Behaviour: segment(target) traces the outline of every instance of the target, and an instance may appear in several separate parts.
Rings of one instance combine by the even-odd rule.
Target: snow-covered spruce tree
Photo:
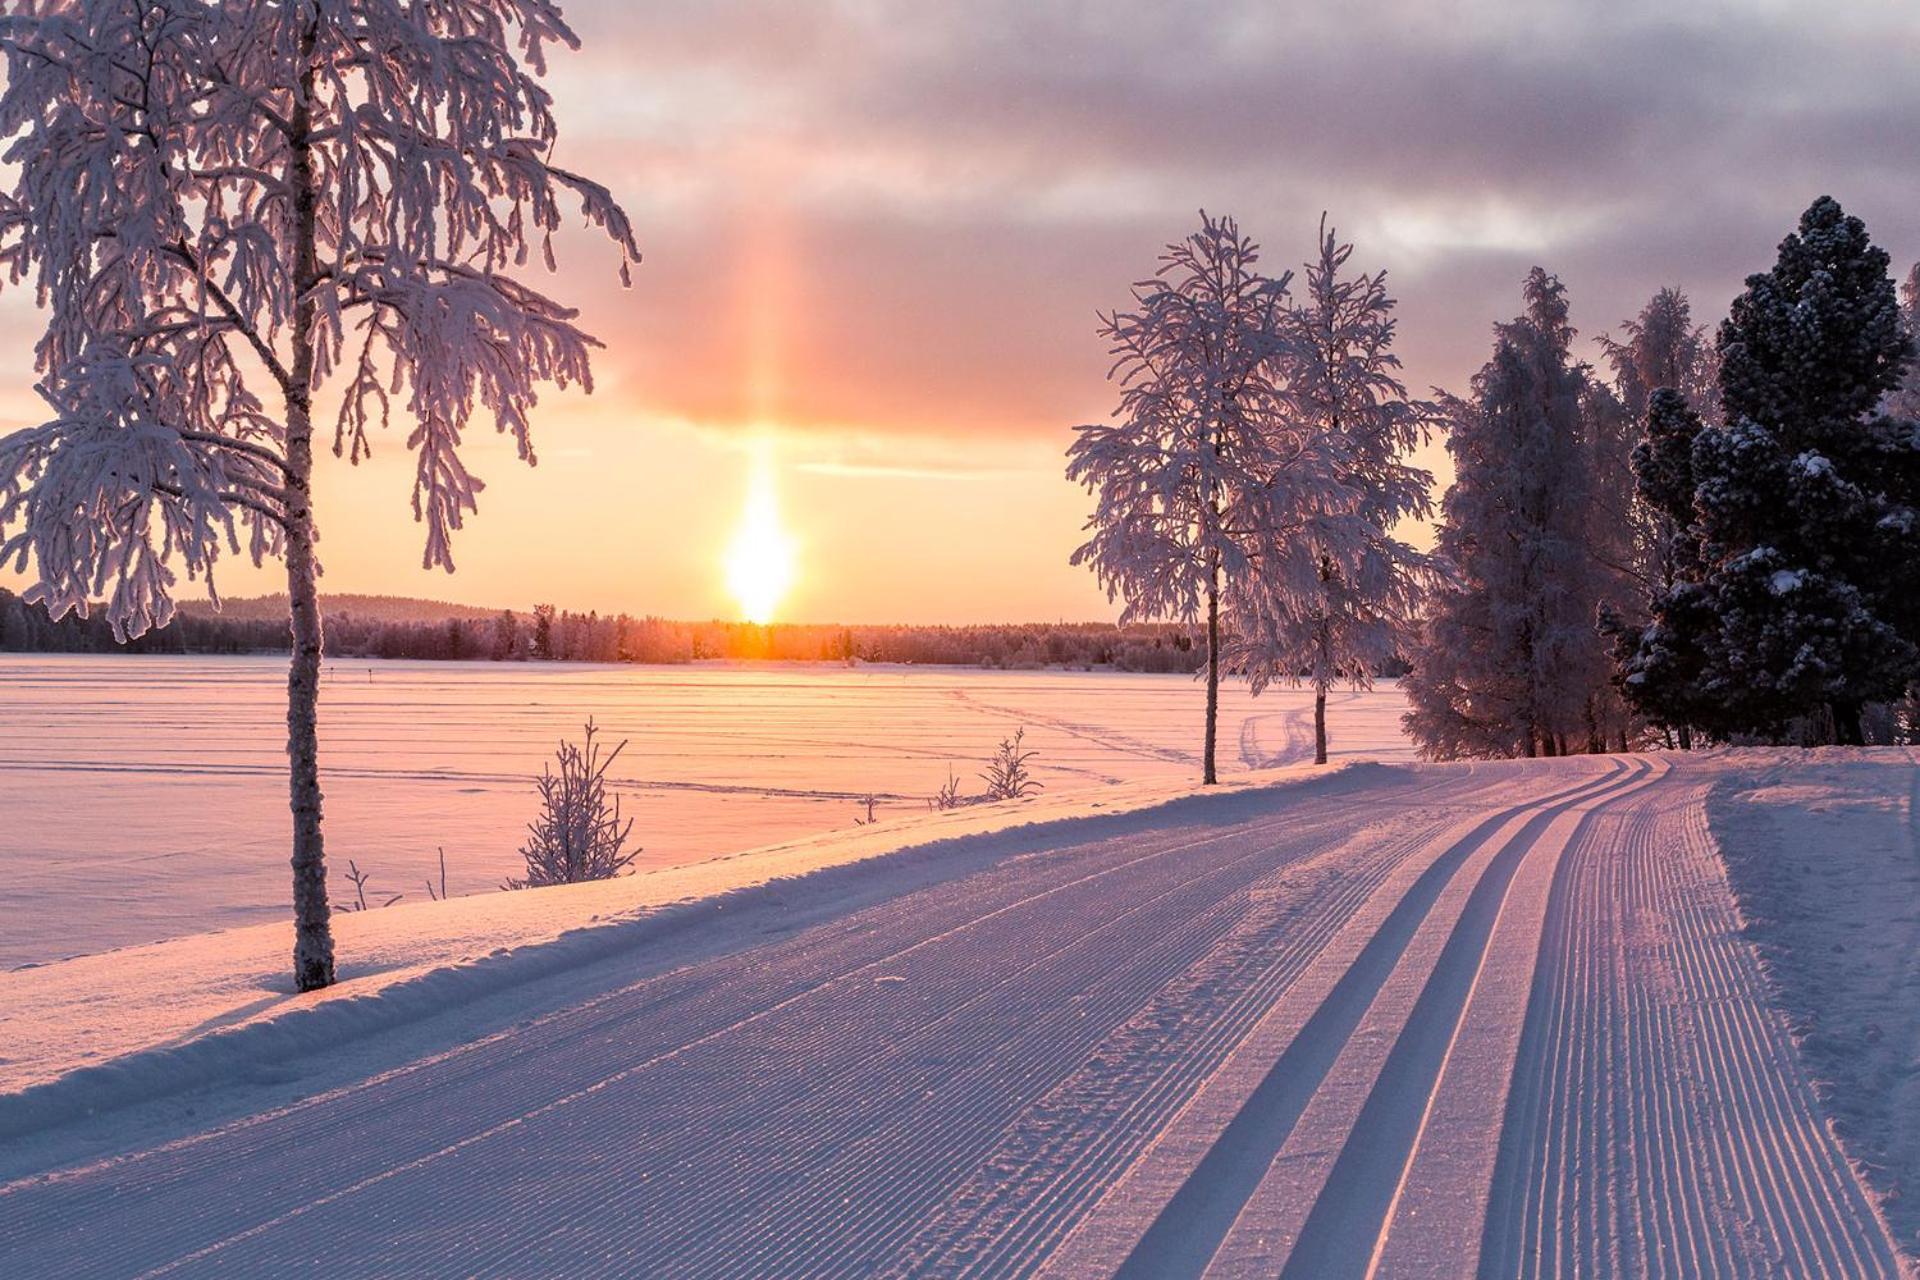
[[[413,510],[426,527],[425,564],[453,568],[448,541],[482,487],[461,460],[462,433],[479,412],[533,460],[529,421],[540,382],[589,385],[589,338],[569,310],[510,275],[536,250],[551,269],[551,239],[570,200],[617,244],[623,274],[637,255],[626,217],[604,188],[551,163],[556,124],[540,81],[547,45],[577,43],[548,0],[71,0],[15,5],[0,26],[8,73],[0,114],[14,183],[0,199],[0,257],[9,285],[30,281],[50,319],[35,354],[51,419],[0,440],[0,559],[35,567],[34,597],[60,616],[103,595],[116,635],[134,637],[171,619],[178,571],[208,580],[222,552],[286,562],[292,636],[288,711],[297,987],[327,986],[334,971],[322,838],[315,720],[322,645],[311,487],[318,393],[335,383],[334,449],[356,461],[367,455],[370,429],[398,410],[417,460]]]
[[[1703,696],[1704,640],[1714,626],[1713,605],[1702,585],[1701,549],[1694,525],[1693,448],[1704,424],[1683,393],[1669,386],[1651,393],[1644,438],[1635,448],[1632,459],[1639,507],[1652,514],[1649,526],[1662,539],[1656,553],[1659,577],[1651,585],[1645,619],[1636,621],[1612,614],[1602,628],[1613,638],[1617,682],[1630,705],[1649,722],[1673,733],[1682,750],[1693,747],[1693,729],[1718,720],[1716,708]]]
[[[1329,494],[1294,489],[1296,501],[1272,555],[1262,554],[1236,600],[1227,651],[1230,669],[1246,674],[1256,695],[1273,679],[1310,683],[1315,695],[1315,763],[1327,762],[1326,696],[1337,681],[1370,688],[1373,673],[1402,649],[1431,574],[1429,558],[1393,534],[1401,520],[1430,515],[1432,476],[1405,459],[1426,437],[1435,407],[1409,400],[1392,347],[1396,322],[1384,272],[1343,274],[1352,252],[1321,219],[1317,259],[1306,265],[1301,299],[1286,314],[1291,338],[1285,385],[1288,414],[1276,452],[1290,461],[1312,452],[1329,459],[1339,487]]]
[[[1412,707],[1404,722],[1428,758],[1561,754],[1599,737],[1595,698],[1606,688],[1606,662],[1595,622],[1600,594],[1587,544],[1591,481],[1582,413],[1588,382],[1585,367],[1572,361],[1564,289],[1557,279],[1536,267],[1525,282],[1526,314],[1497,328],[1493,356],[1474,378],[1472,400],[1450,398],[1443,404],[1457,477],[1443,500],[1436,550],[1451,580],[1432,597],[1407,687]]]
[[[1270,445],[1285,408],[1274,370],[1287,342],[1285,316],[1290,272],[1275,280],[1258,272],[1258,245],[1240,233],[1233,218],[1212,218],[1202,211],[1199,231],[1167,247],[1156,275],[1133,286],[1135,310],[1102,316],[1101,334],[1112,342],[1113,376],[1123,387],[1115,422],[1080,426],[1068,451],[1067,477],[1095,494],[1096,508],[1086,525],[1090,537],[1072,554],[1072,564],[1090,564],[1111,598],[1123,601],[1121,623],[1155,619],[1206,620],[1207,643],[1203,781],[1215,783],[1222,594],[1247,577],[1251,540],[1273,524],[1267,512]]]
[[[1768,272],[1750,276],[1718,334],[1721,423],[1702,426],[1692,449],[1693,505],[1710,630],[1698,640],[1704,656],[1697,698],[1717,713],[1716,731],[1782,735],[1797,721],[1810,738],[1859,743],[1864,704],[1898,697],[1914,674],[1920,615],[1920,517],[1915,424],[1878,414],[1883,400],[1898,388],[1914,352],[1883,251],[1872,244],[1861,221],[1824,196],[1807,209]]]

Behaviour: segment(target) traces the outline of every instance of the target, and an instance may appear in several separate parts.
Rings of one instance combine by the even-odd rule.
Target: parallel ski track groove
[[[1590,825],[1597,808],[1632,792],[1649,780],[1649,769],[1638,764],[1625,775],[1571,801],[1545,807],[1490,860],[1455,917],[1446,942],[1422,982],[1420,992],[1352,1126],[1342,1140],[1342,1150],[1290,1250],[1282,1276],[1305,1280],[1366,1275],[1386,1230],[1393,1199],[1424,1128],[1429,1105],[1445,1067],[1507,897],[1520,868],[1559,814],[1586,805],[1577,829]]]
[[[1618,759],[1400,774],[1387,789],[1340,779],[1267,812],[1084,841],[913,890],[802,932],[637,978],[604,962],[556,1012],[357,1084],[167,1146],[0,1188],[0,1276],[252,1275],[303,1272],[599,1277],[1020,1277],[1094,1252],[1129,1277],[1169,1280],[1258,1269],[1317,1280],[1430,1271],[1452,1238],[1395,1234],[1471,1205],[1481,1277],[1913,1277],[1830,1131],[1738,919],[1700,804],[1705,783],[1659,761]],[[1471,1076],[1512,1062],[1510,1089],[1463,1099]]]
[[[782,944],[640,984],[538,1024],[533,1035],[510,1034],[437,1063],[434,1072],[402,1072],[372,1088],[330,1098],[326,1125],[303,1123],[304,1108],[121,1166],[110,1177],[63,1179],[36,1195],[0,1197],[0,1228],[8,1227],[8,1199],[24,1214],[31,1199],[36,1235],[48,1228],[109,1236],[93,1256],[105,1273],[115,1273],[119,1248],[135,1248],[140,1232],[88,1232],[108,1198],[152,1196],[183,1176],[238,1170],[258,1155],[314,1147],[306,1161],[280,1161],[290,1178],[270,1196],[284,1210],[257,1215],[255,1228],[237,1235],[215,1228],[264,1198],[262,1189],[238,1178],[207,1176],[185,1212],[209,1225],[205,1249],[240,1240],[545,1114],[549,1109],[760,1019],[854,975],[880,969],[945,937],[1025,908],[1039,928],[1071,928],[1072,914],[1058,910],[1059,895],[1078,889],[1103,903],[1103,880],[1137,895],[1150,879],[1131,872],[1163,864],[1163,875],[1184,876],[1185,864],[1164,870],[1192,850],[1247,842],[1264,849],[1273,843],[1265,817],[1194,837],[1192,831],[1145,849],[1125,841],[1082,847],[1068,864],[1049,854],[1008,865],[965,892],[941,885]],[[1287,811],[1288,839],[1307,849],[1327,825],[1350,821],[1337,799],[1306,797]],[[448,1086],[461,1086],[465,1138],[448,1147],[440,1124]],[[631,1045],[613,1078],[596,1065],[610,1056],[603,1047],[636,1031],[682,1034]],[[891,998],[871,985],[847,1002],[854,1014]],[[1020,955],[1032,931],[1011,945],[985,948],[987,958]],[[1393,796],[1395,802],[1418,802],[1436,786],[1430,782]],[[507,1064],[518,1087],[494,1089],[491,1082]],[[379,1144],[352,1141],[354,1132],[380,1132]],[[897,946],[904,931],[912,945]]]
[[[1302,927],[1276,935],[1280,922],[1249,914],[1238,946],[1204,957],[1182,980],[1238,990],[1196,1036],[1181,1041],[1153,1016],[1156,1001],[1168,996],[1175,1017],[1192,1022],[1199,1016],[1180,984],[1171,984],[1105,1044],[1096,1057],[1118,1066],[1104,1071],[1087,1062],[1009,1126],[997,1150],[886,1274],[1021,1275],[1035,1269],[1088,1203],[1096,1198],[1282,994],[1395,868],[1430,844],[1433,833],[1424,829],[1386,841],[1340,864],[1347,875],[1287,903],[1284,916]]]
[[[1330,1070],[1454,877],[1507,826],[1522,822],[1507,844],[1521,849],[1558,811],[1631,782],[1634,771],[1615,765],[1578,785],[1508,803],[1439,854],[1384,920],[1318,1009],[1309,1017],[1248,1100],[1138,1242],[1119,1272],[1132,1280],[1169,1280],[1203,1274],[1311,1099],[1316,1088]]]
[[[1668,792],[1615,817],[1614,840],[1586,842],[1571,850],[1557,880],[1496,1173],[1480,1269],[1481,1277],[1645,1276],[1664,1277],[1890,1277],[1906,1274],[1885,1230],[1819,1115],[1781,1016],[1767,1003],[1764,979],[1750,946],[1741,938],[1697,795]],[[1640,1242],[1630,1253],[1619,1250],[1620,1240]]]
[[[1118,1167],[1096,1182],[1092,1170],[1078,1178],[1072,1195],[1058,1191],[1063,1178],[1041,1189],[1021,1188],[1017,1193],[1001,1189],[1000,1198],[1017,1203],[1020,1212],[1003,1231],[984,1233],[997,1242],[957,1273],[963,1275],[1021,1275],[1038,1268],[1046,1256],[1042,1246],[1055,1247],[1074,1223],[1072,1215],[1112,1182]],[[1258,1004],[1249,1003],[1231,1025],[1231,1038],[1211,1046],[1206,1074],[1243,1038],[1396,870],[1418,855],[1431,850],[1435,861],[1447,855],[1436,843],[1443,829],[1436,825],[1395,841],[1378,862],[1368,866],[1356,885],[1288,957],[1283,978]],[[1130,1108],[1117,1122],[1109,1125],[1095,1154],[1111,1153],[1113,1162],[1128,1161],[1160,1131],[1137,1123],[1140,1111]],[[1163,1116],[1191,1096],[1198,1080],[1165,1103]],[[1536,798],[1533,803],[1550,802],[1562,792]],[[1035,1224],[1023,1230],[1018,1225],[1022,1218]],[[947,1269],[934,1267],[932,1271],[944,1275]],[[1230,1030],[1224,1019],[1220,1031]]]

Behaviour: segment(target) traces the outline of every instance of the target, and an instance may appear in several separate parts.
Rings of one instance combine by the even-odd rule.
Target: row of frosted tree
[[[1067,472],[1098,499],[1076,562],[1089,563],[1128,616],[1204,620],[1207,639],[1206,780],[1211,782],[1220,675],[1311,685],[1316,693],[1317,760],[1326,759],[1325,692],[1336,682],[1366,687],[1396,650],[1409,660],[1407,727],[1427,757],[1534,756],[1740,740],[1855,743],[1900,735],[1920,670],[1920,378],[1912,368],[1920,308],[1920,266],[1897,291],[1887,255],[1830,197],[1809,207],[1769,270],[1752,276],[1711,338],[1678,289],[1660,289],[1636,317],[1597,341],[1601,368],[1580,357],[1564,285],[1540,267],[1525,279],[1523,313],[1495,327],[1493,351],[1464,394],[1412,399],[1398,378],[1385,274],[1349,270],[1350,248],[1325,231],[1301,286],[1258,271],[1258,250],[1231,222],[1207,217],[1133,293],[1133,309],[1102,318],[1123,392],[1115,422],[1077,428]],[[1417,552],[1394,532],[1406,518],[1428,516],[1430,478],[1408,459],[1429,433],[1442,435],[1454,465],[1430,554]]]
[[[1133,308],[1102,317],[1122,395],[1115,422],[1079,426],[1069,452],[1068,476],[1096,494],[1097,507],[1073,562],[1089,564],[1122,610],[1121,622],[1160,617],[1204,621],[1206,702],[1203,780],[1216,782],[1218,689],[1223,672],[1245,675],[1257,691],[1276,678],[1311,682],[1316,694],[1316,759],[1326,759],[1325,694],[1340,680],[1364,685],[1389,660],[1433,568],[1432,560],[1395,533],[1404,519],[1428,515],[1431,477],[1407,460],[1434,423],[1435,407],[1408,398],[1392,348],[1395,324],[1384,275],[1353,269],[1350,248],[1325,226],[1297,291],[1292,272],[1263,273],[1258,246],[1232,220],[1202,215],[1200,231],[1168,247],[1155,274],[1133,286]]]

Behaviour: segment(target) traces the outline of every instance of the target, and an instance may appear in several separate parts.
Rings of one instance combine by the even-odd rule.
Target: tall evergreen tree
[[[1629,691],[1657,717],[1690,718],[1718,733],[1782,734],[1799,721],[1812,737],[1859,743],[1863,705],[1897,696],[1912,677],[1916,655],[1913,568],[1919,558],[1915,426],[1877,413],[1883,401],[1898,389],[1913,353],[1884,252],[1871,244],[1864,225],[1827,196],[1809,207],[1768,272],[1749,276],[1718,336],[1722,424],[1698,425],[1690,452],[1691,540],[1699,559],[1661,600],[1630,664]]]
[[[1412,706],[1405,723],[1427,757],[1559,754],[1595,737],[1594,698],[1606,681],[1605,661],[1595,626],[1596,584],[1587,545],[1591,477],[1582,410],[1589,383],[1585,367],[1573,361],[1564,286],[1541,268],[1534,268],[1525,284],[1526,314],[1497,327],[1493,356],[1474,378],[1472,399],[1447,401],[1456,480],[1444,498],[1437,548],[1453,579],[1430,605],[1422,644],[1407,686]]]
[[[1607,617],[1602,626],[1614,639],[1617,680],[1629,703],[1652,723],[1675,732],[1682,749],[1691,749],[1693,726],[1709,724],[1718,717],[1700,692],[1705,661],[1702,640],[1712,626],[1712,603],[1702,585],[1700,545],[1693,521],[1694,476],[1691,455],[1703,421],[1681,392],[1669,387],[1655,390],[1650,398],[1644,439],[1635,447],[1632,462],[1640,507],[1651,514],[1651,527],[1659,541],[1653,552],[1660,577],[1650,585],[1647,619],[1633,622],[1616,614]]]

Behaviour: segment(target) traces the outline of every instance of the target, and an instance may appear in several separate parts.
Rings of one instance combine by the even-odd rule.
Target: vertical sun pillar
[[[745,503],[741,518],[725,558],[726,580],[745,620],[762,626],[769,623],[794,582],[796,567],[795,543],[781,522],[772,445],[767,440],[754,445],[750,459]]]

